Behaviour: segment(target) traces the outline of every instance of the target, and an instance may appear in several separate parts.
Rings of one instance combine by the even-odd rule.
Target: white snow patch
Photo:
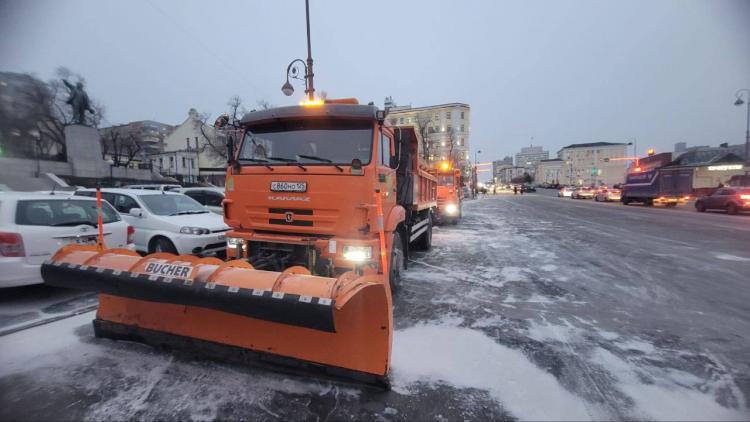
[[[551,264],[541,265],[540,269],[544,271],[551,272],[555,271],[559,268],[555,265]]]
[[[596,328],[595,330],[599,336],[605,339],[606,340],[611,341],[619,338],[620,336],[619,334],[609,331],[604,330],[599,328]]]
[[[394,332],[392,363],[392,377],[394,390],[408,395],[410,385],[420,381],[427,382],[444,382],[460,388],[476,388],[486,390],[506,408],[521,419],[534,420],[589,420],[597,418],[588,412],[584,401],[563,388],[552,375],[537,367],[521,352],[498,344],[482,333],[466,328],[435,325],[420,325]]]
[[[523,272],[527,271],[524,268],[509,266],[507,267],[503,267],[501,274],[504,279],[504,281],[508,282],[517,281],[526,281],[527,279]]]
[[[713,388],[697,385],[693,389],[680,384],[687,382],[695,382],[700,380],[688,374],[680,371],[671,370],[666,373],[667,377],[651,377],[655,383],[647,384],[641,382],[638,375],[637,368],[608,351],[602,348],[597,348],[593,353],[592,362],[600,365],[608,370],[619,382],[617,388],[628,396],[635,402],[635,411],[641,413],[633,416],[638,419],[676,420],[747,420],[748,415],[737,410],[724,407],[717,403],[710,393]],[[647,375],[653,375],[654,368],[649,368]],[[676,376],[675,372],[681,373],[677,380],[669,378]],[[696,389],[701,386],[701,390]]]
[[[714,253],[714,256],[718,259],[730,261],[746,262],[750,262],[750,258],[743,257],[724,253]]]
[[[91,311],[80,315],[30,329],[17,332],[0,338],[0,376],[50,366],[57,366],[70,360],[98,352],[97,347],[86,343],[82,343],[74,332],[76,328],[90,324],[94,317],[96,311]]]
[[[534,340],[545,342],[550,340],[557,341],[564,343],[571,343],[577,338],[581,336],[581,330],[566,321],[565,320],[566,325],[540,324],[535,321],[530,320],[529,328],[527,329],[528,337]]]
[[[621,340],[616,343],[619,348],[625,350],[634,350],[642,352],[645,354],[652,354],[655,352],[655,348],[653,344],[641,340],[635,339],[629,339],[625,340]]]

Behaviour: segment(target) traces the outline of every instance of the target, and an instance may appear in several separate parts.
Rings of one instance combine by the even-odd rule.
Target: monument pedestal
[[[97,129],[80,125],[70,125],[64,129],[68,163],[72,166],[73,176],[77,177],[98,178],[105,177],[108,173],[108,166],[102,157],[102,150],[99,133]]]

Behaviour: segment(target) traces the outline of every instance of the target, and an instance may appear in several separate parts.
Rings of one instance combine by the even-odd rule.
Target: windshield
[[[441,186],[453,187],[454,183],[454,179],[452,175],[441,175],[438,177],[438,181]]]
[[[73,226],[85,224],[93,226],[97,226],[97,217],[96,200],[71,199],[69,200],[24,200],[18,201],[16,213],[16,224],[23,225],[46,226]],[[103,224],[120,221],[120,217],[108,203],[102,202]]]
[[[143,195],[139,197],[149,211],[157,215],[164,216],[209,213],[200,203],[185,195],[168,195]]]
[[[242,164],[257,165],[286,165],[297,162],[312,165],[316,164],[329,165],[333,164],[350,165],[353,159],[358,159],[366,166],[370,161],[373,139],[371,121],[325,120],[296,120],[294,121],[284,121],[252,128],[252,133],[248,132],[245,137],[239,157]]]

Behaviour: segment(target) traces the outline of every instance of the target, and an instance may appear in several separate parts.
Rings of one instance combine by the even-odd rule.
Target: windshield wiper
[[[307,171],[307,169],[300,163],[297,160],[288,158],[280,157],[273,157],[269,156],[265,158],[267,158],[272,160],[284,162],[297,165],[299,167],[305,171]]]
[[[306,155],[298,155],[298,157],[306,159],[314,160],[327,163],[333,163],[333,161],[329,159],[316,156]],[[335,168],[342,172],[344,171],[343,168],[336,164],[333,164]]]
[[[264,163],[268,163],[268,160],[264,159],[250,158],[239,158],[238,160],[239,162],[246,161],[257,163]],[[266,164],[265,164],[265,168],[266,167],[273,171],[274,170],[270,165]]]
[[[52,224],[50,225],[55,227],[62,226],[68,226],[85,225],[89,225],[96,228],[97,224],[96,223],[89,221],[71,221],[69,222],[63,222]]]
[[[183,215],[194,214],[198,214],[207,213],[210,211],[204,210],[187,210],[183,211],[179,211],[169,214],[169,216]]]

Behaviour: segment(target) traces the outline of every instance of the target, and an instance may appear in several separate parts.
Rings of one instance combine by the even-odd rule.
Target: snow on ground
[[[482,333],[469,329],[446,325],[418,325],[395,333],[392,366],[392,375],[395,389],[408,393],[410,385],[420,381],[445,382],[458,387],[486,389],[516,416],[526,420],[586,420],[599,419],[587,407],[583,401],[562,387],[552,375],[536,366],[521,352],[498,344]]]
[[[714,253],[714,256],[718,259],[730,261],[745,262],[750,262],[750,258],[746,258],[744,257],[733,255],[725,253]]]

